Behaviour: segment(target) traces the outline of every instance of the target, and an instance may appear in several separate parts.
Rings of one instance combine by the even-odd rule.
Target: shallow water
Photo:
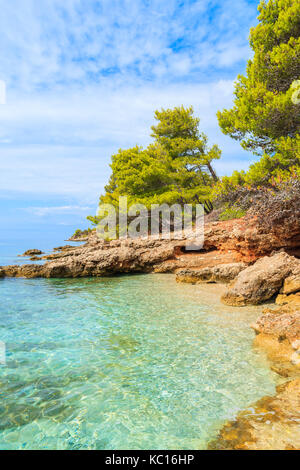
[[[259,315],[260,309],[256,307],[242,309],[223,306],[218,301],[219,287],[176,284],[172,275],[157,274],[95,279],[0,279],[0,339],[6,343],[6,364],[0,366],[0,449],[203,449],[225,421],[234,417],[236,413],[264,395],[274,393],[277,377],[270,369],[264,355],[251,347],[254,335],[248,325]]]

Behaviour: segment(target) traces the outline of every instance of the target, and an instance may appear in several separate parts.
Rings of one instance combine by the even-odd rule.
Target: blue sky
[[[201,121],[201,128],[208,134],[210,143],[218,143],[223,151],[223,157],[215,166],[220,174],[229,174],[235,169],[247,168],[253,157],[242,150],[239,144],[220,132],[215,114],[218,109],[231,106],[233,82],[238,73],[243,73],[251,53],[248,43],[249,29],[256,24],[258,1],[244,0],[155,1],[132,0],[128,1],[100,0],[0,0],[0,79],[6,82],[6,103],[0,106],[0,221],[3,239],[6,230],[20,229],[29,233],[32,226],[37,235],[47,228],[61,226],[62,233],[68,234],[75,228],[88,226],[84,216],[95,212],[98,198],[108,178],[110,155],[120,148],[149,143],[149,129],[153,121],[153,113],[156,108],[192,104]]]

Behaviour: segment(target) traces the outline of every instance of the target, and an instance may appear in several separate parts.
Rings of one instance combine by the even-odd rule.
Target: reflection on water
[[[4,279],[0,280],[0,340],[6,342],[6,365],[0,365],[0,449],[203,449],[226,419],[233,418],[238,411],[264,395],[274,393],[277,377],[270,370],[263,355],[251,349],[253,334],[248,325],[258,316],[259,308],[240,309],[219,305],[219,288],[212,286],[177,285],[171,275],[139,275],[97,279]]]

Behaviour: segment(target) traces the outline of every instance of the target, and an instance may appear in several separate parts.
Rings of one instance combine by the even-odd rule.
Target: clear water
[[[31,241],[31,243],[26,241],[22,243],[19,243],[17,248],[15,242],[3,242],[0,237],[0,266],[14,265],[31,264],[43,264],[46,260],[37,261],[33,261],[28,257],[18,256],[28,250],[28,246],[32,249],[37,248],[45,253],[52,253],[54,246],[68,245],[77,246],[83,244],[83,242],[64,241],[56,239],[57,243],[51,239],[47,240],[40,240],[36,242]]]
[[[264,356],[251,348],[253,334],[248,325],[257,317],[260,310],[254,307],[241,309],[222,306],[218,301],[219,287],[209,286],[177,285],[173,276],[158,274],[95,279],[46,280],[42,279],[0,279],[0,339],[6,343],[6,364],[0,366],[0,449],[203,449],[225,421],[260,397],[274,392],[277,378],[270,370]]]

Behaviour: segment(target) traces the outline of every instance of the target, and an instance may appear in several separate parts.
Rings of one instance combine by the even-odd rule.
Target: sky
[[[229,174],[236,169],[246,169],[253,160],[251,153],[243,151],[239,144],[221,133],[216,116],[218,110],[231,107],[233,98],[233,83],[239,73],[245,73],[246,65],[251,53],[248,40],[250,27],[256,24],[258,1],[248,0],[150,0],[9,0],[0,0],[0,84],[5,82],[6,100],[0,107],[0,246],[6,245],[8,238],[34,240],[52,237],[54,232],[65,238],[77,228],[87,228],[86,215],[95,214],[99,197],[109,177],[110,156],[120,148],[126,148],[138,144],[146,146],[152,141],[149,135],[155,109],[184,105],[193,105],[195,113],[201,120],[201,130],[207,133],[210,144],[218,143],[223,152],[222,159],[214,164],[219,175]]]

